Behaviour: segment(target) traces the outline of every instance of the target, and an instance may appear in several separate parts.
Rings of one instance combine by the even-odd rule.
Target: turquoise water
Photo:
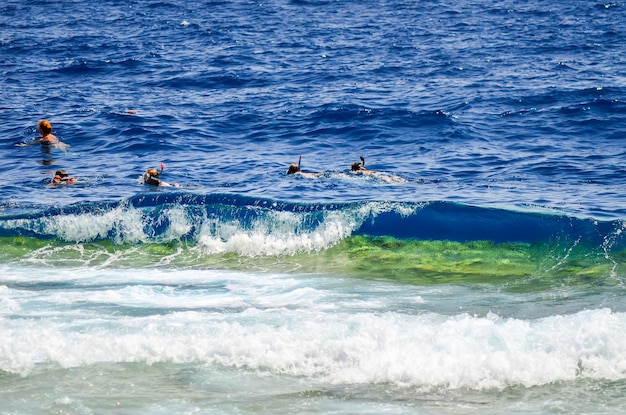
[[[622,287],[607,289],[563,286],[526,293],[512,293],[489,284],[446,284],[426,286],[313,274],[198,270],[127,269],[120,270],[77,268],[50,269],[3,266],[2,330],[11,340],[2,347],[2,406],[8,413],[72,412],[193,412],[208,413],[327,412],[410,413],[414,411],[516,413],[585,412],[602,405],[618,413],[623,407],[622,383],[625,318]]]
[[[88,204],[6,215],[0,219],[2,254],[1,327],[9,340],[0,350],[3,409],[9,413],[67,412],[72,413],[277,413],[412,413],[421,411],[443,413],[526,413],[587,412],[605,404],[615,414],[624,408],[621,393],[625,344],[624,253],[621,221],[602,222],[547,213],[512,211],[456,205],[391,203],[293,204],[256,199],[163,196],[133,199],[122,203]],[[422,233],[444,212],[449,224],[461,219],[463,230],[448,229],[457,239],[434,239]],[[501,228],[507,223],[525,224],[523,233]],[[491,240],[466,239],[472,235],[492,235]]]
[[[626,333],[624,209],[626,66],[623,38],[626,8],[619,2],[485,2],[280,0],[260,3],[245,1],[112,0],[98,3],[5,0],[0,6],[0,330],[0,413],[5,414],[564,414],[621,414],[625,413]],[[36,146],[38,120],[47,118],[64,147]],[[182,186],[153,188],[141,184],[142,173],[163,163],[163,180]],[[56,170],[65,169],[79,181],[68,186],[48,186]],[[298,162],[316,178],[286,176],[288,164]],[[361,159],[374,174],[354,174],[348,168]]]

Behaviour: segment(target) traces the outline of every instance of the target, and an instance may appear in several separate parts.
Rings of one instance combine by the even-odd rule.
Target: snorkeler
[[[363,157],[360,157],[361,162],[356,162],[351,165],[351,171],[356,172],[361,172],[364,174],[371,174],[375,172],[366,169],[365,166],[365,161]]]
[[[66,170],[57,170],[54,177],[51,182],[50,185],[55,185],[72,184],[77,182],[78,180],[74,177],[70,177]]]
[[[371,175],[371,176],[384,181],[388,183],[407,183],[408,181],[401,177],[397,176],[370,170],[365,167],[365,162],[364,157],[360,157],[361,162],[356,162],[352,164],[350,169],[352,173],[366,175]]]
[[[157,169],[153,168],[150,168],[145,172],[143,176],[143,180],[144,184],[146,184],[155,186],[159,186],[163,183],[160,179],[160,173]]]
[[[164,168],[164,164],[162,162],[160,166],[160,171],[155,168],[151,168],[146,171],[143,175],[143,183],[154,186],[171,187],[180,187],[177,183],[170,184],[163,181],[160,178]]]
[[[292,163],[289,167],[287,171],[287,175],[297,175],[308,178],[314,178],[319,176],[323,174],[323,172],[313,173],[308,173],[302,172],[300,167],[302,156],[300,156],[299,161],[298,163]]]

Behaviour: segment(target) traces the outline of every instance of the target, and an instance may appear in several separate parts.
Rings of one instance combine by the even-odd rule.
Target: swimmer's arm
[[[159,187],[182,187],[177,183],[173,183],[171,184],[163,181],[159,181]]]
[[[36,139],[34,140],[29,142],[25,142],[15,143],[14,146],[19,147],[25,147],[34,145],[39,144],[41,143],[40,139]]]
[[[320,176],[324,174],[324,172],[310,173],[300,172],[295,173],[295,174],[308,178],[315,178]]]

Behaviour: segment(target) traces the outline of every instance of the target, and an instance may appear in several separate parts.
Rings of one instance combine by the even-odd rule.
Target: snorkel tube
[[[299,160],[297,164],[295,163],[290,164],[290,165],[287,171],[287,175],[295,174],[296,173],[300,172],[300,168],[302,157],[300,154],[299,159]]]

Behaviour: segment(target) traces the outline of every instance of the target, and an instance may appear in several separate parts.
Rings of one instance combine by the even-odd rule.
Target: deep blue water
[[[623,413],[626,357],[625,247],[626,107],[626,3],[616,2],[377,0],[343,1],[150,1],[4,1],[0,6],[0,330],[0,412],[15,413],[435,413]],[[18,145],[36,140],[38,120],[47,118],[66,149]],[[139,183],[143,171],[164,162],[163,179],[181,188],[151,188]],[[70,186],[48,186],[55,169],[66,169],[80,181]],[[380,177],[349,174],[349,166],[361,157]],[[285,175],[288,166],[301,159],[303,171],[324,173],[312,179]]]
[[[622,38],[625,9],[620,3],[571,2],[567,4],[538,2],[459,3],[429,2],[188,2],[110,1],[83,7],[81,2],[8,2],[2,5],[2,144],[5,149],[1,175],[4,199],[19,203],[65,204],[80,200],[119,199],[144,191],[135,181],[146,168],[166,163],[166,180],[197,187],[201,193],[218,191],[293,200],[452,200],[471,204],[536,205],[596,217],[623,218],[624,112],[625,65]],[[425,179],[429,182],[395,187],[379,182],[329,178],[308,182],[285,177],[286,167],[302,154],[305,171],[345,172],[362,155],[370,169],[391,172],[412,181]],[[13,148],[14,143],[37,138],[36,123],[41,118],[51,119],[56,135],[71,148],[42,154],[37,147]],[[63,167],[82,179],[85,186],[52,191],[44,186],[50,171]]]

